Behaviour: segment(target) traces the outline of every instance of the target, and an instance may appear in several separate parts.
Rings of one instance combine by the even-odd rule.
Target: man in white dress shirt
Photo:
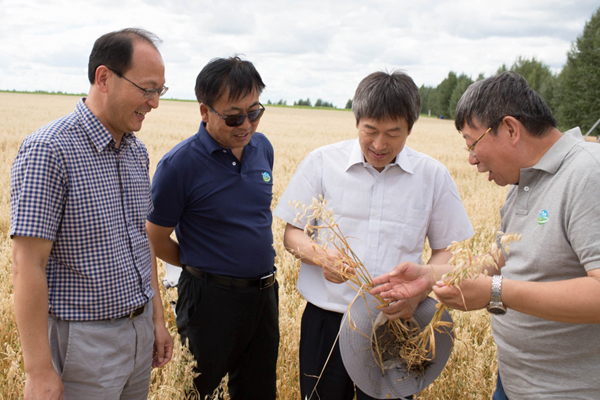
[[[417,86],[407,74],[397,72],[378,72],[371,74],[361,81],[354,96],[353,109],[357,122],[358,138],[322,147],[311,152],[300,165],[275,209],[275,215],[287,222],[284,237],[286,249],[302,260],[297,288],[308,302],[302,318],[300,346],[300,376],[301,398],[318,398],[332,400],[353,399],[355,394],[354,384],[345,370],[336,340],[343,314],[356,293],[350,286],[342,284],[346,279],[334,265],[338,255],[336,249],[321,250],[303,230],[306,221],[296,221],[297,210],[289,203],[294,200],[310,206],[313,198],[323,197],[352,248],[372,276],[381,275],[403,261],[421,262],[425,239],[429,240],[432,253],[429,263],[446,263],[452,254],[444,249],[454,241],[462,241],[472,236],[473,230],[455,185],[447,169],[437,161],[404,145],[420,112],[420,98]],[[389,319],[409,316],[404,302],[399,302],[382,310]],[[356,387],[357,400],[371,399]],[[419,301],[413,298],[409,308],[415,309]],[[353,272],[346,266],[346,272]]]

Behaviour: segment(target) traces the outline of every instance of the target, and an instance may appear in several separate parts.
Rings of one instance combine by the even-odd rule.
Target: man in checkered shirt
[[[90,56],[88,73],[91,86],[87,97],[80,100],[74,112],[43,127],[25,139],[11,169],[11,237],[13,241],[13,270],[15,313],[21,341],[26,377],[24,399],[100,399],[147,399],[151,367],[159,367],[169,362],[174,342],[165,327],[154,256],[145,231],[145,219],[151,208],[149,162],[146,148],[133,133],[140,130],[146,114],[159,105],[159,97],[166,92],[163,60],[156,46],[160,39],[149,32],[139,29],[126,29],[104,35],[96,41]]]

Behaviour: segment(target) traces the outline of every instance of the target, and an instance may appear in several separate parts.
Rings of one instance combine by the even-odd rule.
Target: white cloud
[[[343,108],[361,78],[376,70],[403,69],[420,85],[436,86],[452,71],[475,77],[480,73],[490,76],[503,64],[510,66],[518,56],[535,57],[558,73],[566,61],[566,53],[598,6],[597,0],[560,1],[554,0],[510,0],[495,2],[473,0],[441,1],[355,0],[256,1],[106,0],[101,3],[77,0],[0,0],[0,89],[88,92],[87,61],[94,40],[104,33],[130,26],[142,27],[156,33],[164,42],[160,47],[167,69],[168,96],[193,100],[196,75],[211,58],[241,54],[255,64],[267,86],[262,101],[285,99],[290,104],[301,98],[322,99]]]

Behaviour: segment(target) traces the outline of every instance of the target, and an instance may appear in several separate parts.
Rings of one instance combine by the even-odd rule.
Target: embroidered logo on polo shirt
[[[271,181],[271,177],[269,173],[267,172],[263,172],[262,175],[263,180],[268,183],[269,182]]]
[[[541,210],[538,216],[538,224],[541,225],[545,224],[548,220],[548,212],[545,210]]]

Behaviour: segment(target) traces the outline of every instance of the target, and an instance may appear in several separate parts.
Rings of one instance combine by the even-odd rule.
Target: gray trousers
[[[154,328],[152,318],[152,305],[150,300],[142,314],[132,319],[126,318],[111,320],[83,322],[66,321],[49,316],[48,323],[49,335],[53,364],[64,382],[64,400],[87,399],[110,400],[139,400],[148,398],[154,338]]]

